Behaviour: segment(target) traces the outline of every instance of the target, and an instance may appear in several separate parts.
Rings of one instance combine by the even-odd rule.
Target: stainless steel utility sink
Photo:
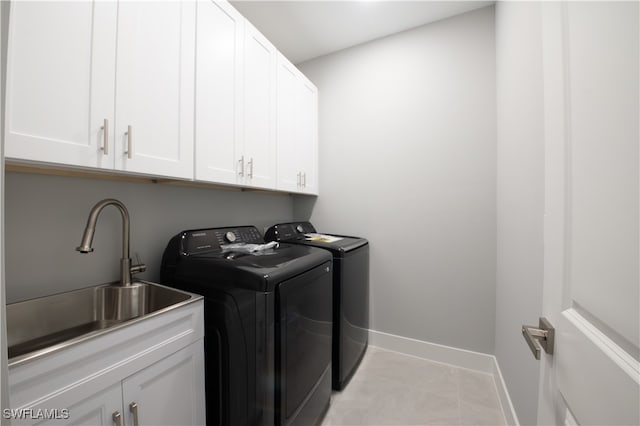
[[[200,296],[156,284],[140,281],[127,286],[116,284],[110,284],[91,287],[11,304],[6,306],[7,324],[8,356],[10,365],[43,355],[94,336],[168,310],[173,309],[201,298]]]

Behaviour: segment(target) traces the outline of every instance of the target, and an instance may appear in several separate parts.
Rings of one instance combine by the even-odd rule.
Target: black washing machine
[[[349,236],[317,234],[312,224],[308,222],[294,222],[274,225],[265,232],[265,240],[291,243],[309,247],[319,247],[330,251],[333,256],[333,298],[334,302],[333,321],[332,385],[335,390],[343,390],[357,369],[368,345],[369,313],[369,245],[367,239]]]
[[[184,231],[171,239],[163,255],[161,281],[165,284],[205,296],[205,350],[207,425],[251,426],[256,425],[313,425],[320,422],[330,402],[331,383],[332,287],[332,258],[329,252],[311,247],[281,243],[265,250],[250,253],[253,244],[265,244],[256,227],[245,226]]]

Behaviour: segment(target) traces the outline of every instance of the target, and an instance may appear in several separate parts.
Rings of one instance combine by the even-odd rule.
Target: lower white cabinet
[[[205,410],[204,395],[204,368],[203,339],[199,341],[125,379],[122,383],[123,408],[128,425],[201,425],[205,423],[204,415]]]
[[[27,418],[13,421],[12,424],[31,424],[42,425],[46,424],[59,425],[92,425],[99,426],[114,425],[114,413],[121,413],[122,408],[122,394],[121,383],[114,385],[88,396],[84,399],[61,408],[65,395],[58,395],[49,399],[45,399],[41,405],[45,408],[36,408],[33,412],[25,411],[23,417],[34,417],[36,418]],[[47,417],[43,419],[38,419],[37,417]],[[48,414],[43,410],[49,410]]]
[[[203,301],[193,303],[73,346],[32,361],[9,367],[9,388],[12,425],[105,425],[118,426],[205,425],[205,400],[203,326]]]

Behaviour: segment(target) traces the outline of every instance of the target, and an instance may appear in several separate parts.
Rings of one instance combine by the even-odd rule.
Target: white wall
[[[521,424],[537,424],[539,361],[535,360],[520,332],[522,324],[537,324],[542,311],[544,183],[544,132],[541,5],[537,2],[497,2],[496,7],[497,125],[497,260],[495,353],[515,407]]]
[[[364,236],[371,241],[371,325],[374,330],[492,354],[494,347],[495,278],[495,172],[496,168],[494,7],[488,7],[401,33],[300,64],[301,69],[319,88],[320,196],[317,200],[296,199],[294,217],[309,218],[322,231]]]
[[[107,282],[119,280],[119,260],[122,254],[120,213],[113,207],[106,207],[99,218],[94,239],[94,253],[84,254],[76,252],[90,210],[96,202],[104,198],[117,198],[127,206],[131,219],[131,254],[134,261],[137,252],[149,269],[138,277],[154,281],[158,281],[162,254],[170,238],[182,230],[196,228],[235,225],[256,225],[261,232],[267,226],[292,219],[292,200],[290,195],[204,189],[141,183],[135,183],[13,173],[7,173],[5,177],[5,228],[6,294],[8,303]]]

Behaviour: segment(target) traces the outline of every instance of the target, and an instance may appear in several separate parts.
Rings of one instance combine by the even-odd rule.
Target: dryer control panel
[[[283,241],[295,239],[304,239],[304,234],[309,233],[315,233],[316,231],[312,224],[309,222],[294,222],[290,223],[277,224],[268,229],[265,234],[265,241]]]
[[[187,255],[213,251],[219,251],[223,245],[235,243],[246,243],[261,244],[265,242],[255,226],[242,226],[240,227],[234,227],[216,228],[193,230],[183,232],[181,236],[181,251],[183,255]]]

